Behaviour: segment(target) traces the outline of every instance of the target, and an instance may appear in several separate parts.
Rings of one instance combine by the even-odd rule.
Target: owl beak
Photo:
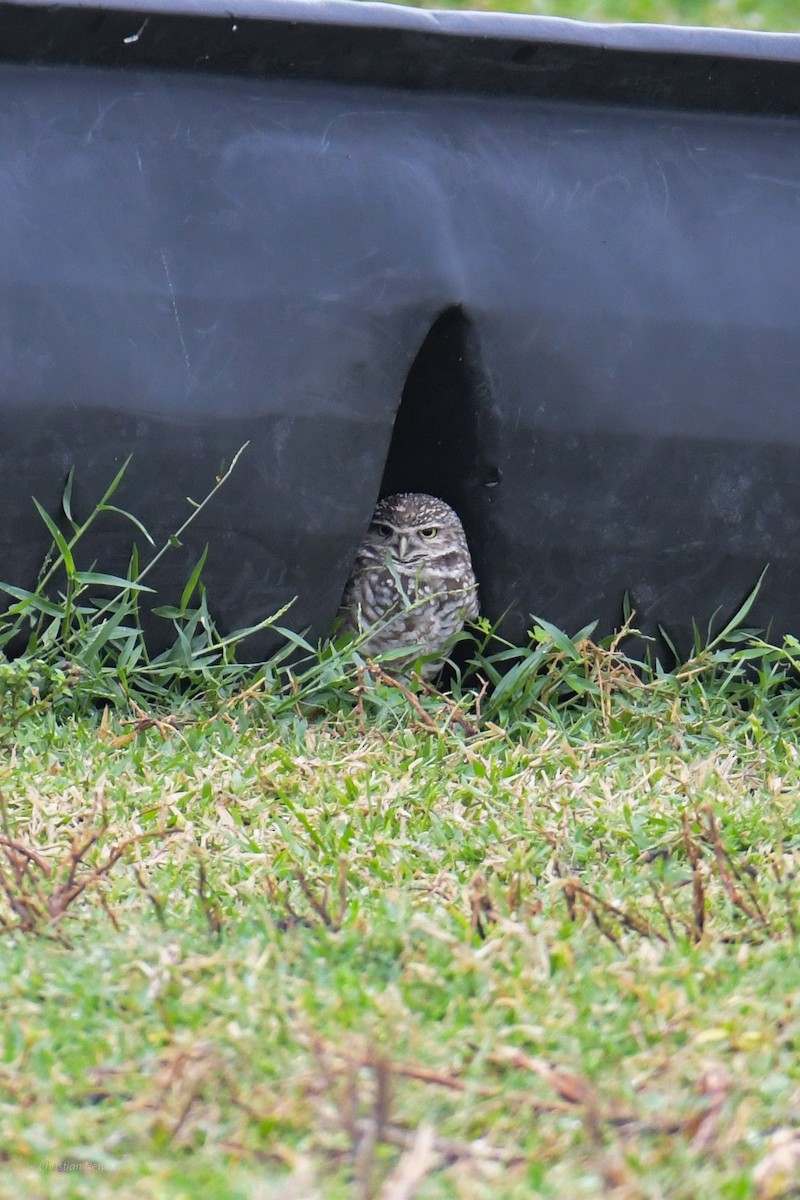
[[[402,561],[406,560],[408,548],[408,538],[404,535],[401,534],[399,538],[399,547],[398,558]]]

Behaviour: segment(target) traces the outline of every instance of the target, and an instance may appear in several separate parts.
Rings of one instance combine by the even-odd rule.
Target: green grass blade
[[[146,528],[139,519],[129,512],[117,506],[106,503],[101,503],[98,507],[98,511],[115,513],[123,517],[139,529],[151,546],[155,545],[154,540]]]
[[[72,525],[74,529],[78,528],[73,518],[71,504],[74,476],[74,465],[69,471],[66,484],[62,496],[62,508],[64,513],[68,520]]]
[[[132,454],[127,457],[107,488],[97,506],[97,510],[102,511],[117,490],[123,478],[132,459]]]
[[[122,591],[130,591],[154,593],[154,589],[147,586],[119,576],[98,572],[88,571],[86,572],[74,572],[74,581],[83,586],[104,586],[117,588]]]
[[[56,524],[44,508],[34,496],[33,500],[39,514],[51,535],[63,562],[68,578],[73,577],[75,572],[75,562],[69,544]]]
[[[63,616],[63,606],[58,605],[36,592],[29,591],[4,583],[0,583],[0,590],[16,598],[20,602],[10,608],[8,612],[23,613],[31,609],[47,615],[58,617]]]
[[[108,619],[102,622],[87,644],[79,649],[79,658],[85,662],[91,662],[108,643],[127,615],[125,607],[121,605],[115,613]]]
[[[765,576],[769,567],[768,563],[762,571],[754,587],[740,607],[724,628],[707,645],[706,649],[711,650],[729,638],[730,634],[746,619],[759,593]]]
[[[190,575],[184,588],[181,597],[179,607],[181,613],[185,613],[199,582],[208,554],[208,545],[206,545],[202,553]]]
[[[545,633],[555,647],[574,661],[581,661],[581,656],[573,640],[556,626],[535,615],[533,619],[535,623],[534,634],[538,640],[542,640],[541,633]],[[594,626],[588,627],[593,630]]]

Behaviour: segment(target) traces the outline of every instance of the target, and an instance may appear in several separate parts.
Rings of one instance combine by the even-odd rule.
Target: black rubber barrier
[[[127,455],[134,457],[117,500],[161,537],[176,527],[245,440],[251,444],[231,478],[160,575],[161,600],[176,596],[206,542],[208,591],[225,630],[253,623],[296,595],[292,624],[324,634],[334,615],[355,548],[379,493],[417,489],[440,494],[462,513],[482,586],[483,610],[519,639],[534,612],[572,630],[598,616],[604,631],[618,624],[626,591],[644,629],[663,627],[685,648],[693,621],[731,613],[770,563],[751,621],[800,632],[800,37],[648,27],[599,27],[551,19],[427,12],[353,2],[240,0],[241,15],[214,1],[119,5],[0,4],[0,487],[0,579],[30,588],[49,540],[30,495],[55,514],[69,469],[75,465],[74,509],[85,516]],[[124,567],[135,529],[109,515],[91,547],[101,570]]]

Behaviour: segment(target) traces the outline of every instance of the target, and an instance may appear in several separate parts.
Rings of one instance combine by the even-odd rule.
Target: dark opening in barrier
[[[446,309],[432,325],[416,356],[405,383],[394,426],[380,493],[381,497],[400,492],[424,492],[441,497],[459,513],[466,532],[478,578],[486,580],[482,588],[491,590],[487,558],[487,544],[491,534],[491,491],[500,482],[501,471],[496,462],[496,432],[494,428],[492,390],[481,358],[477,331],[459,305]]]

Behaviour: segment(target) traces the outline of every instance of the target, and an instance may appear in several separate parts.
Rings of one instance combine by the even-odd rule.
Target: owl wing
[[[465,598],[464,617],[465,621],[473,622],[478,618],[480,607],[479,602],[478,587],[477,583],[473,583],[473,585],[467,590]]]

